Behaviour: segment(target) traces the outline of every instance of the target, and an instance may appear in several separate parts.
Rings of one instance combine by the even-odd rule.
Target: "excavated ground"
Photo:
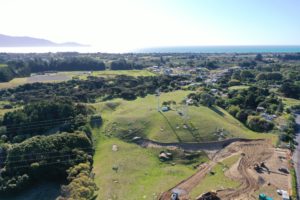
[[[238,188],[229,188],[218,192],[218,196],[223,200],[232,200],[257,199],[257,192],[261,190],[264,187],[272,187],[271,195],[276,195],[276,189],[280,189],[289,190],[289,175],[279,172],[277,168],[283,167],[287,168],[288,164],[287,157],[288,151],[273,148],[269,140],[254,140],[252,141],[234,142],[223,149],[214,154],[210,162],[200,165],[196,173],[195,174],[179,183],[174,187],[162,194],[159,198],[161,200],[169,200],[173,191],[178,192],[180,200],[189,200],[189,194],[203,179],[211,170],[214,165],[233,155],[238,154],[240,155],[240,159],[225,173],[226,176],[241,183]],[[255,164],[259,164],[263,162],[270,168],[270,173],[264,171],[261,173],[257,173],[254,169]]]

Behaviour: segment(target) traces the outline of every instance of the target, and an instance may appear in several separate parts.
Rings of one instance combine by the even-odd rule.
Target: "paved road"
[[[297,179],[297,187],[298,195],[297,199],[299,200],[300,190],[300,128],[298,129],[298,134],[297,132],[296,141],[298,142],[298,146],[297,146],[293,156],[293,161],[294,159],[296,173]],[[300,127],[300,115],[299,113],[297,116],[296,114],[296,121],[298,125]]]

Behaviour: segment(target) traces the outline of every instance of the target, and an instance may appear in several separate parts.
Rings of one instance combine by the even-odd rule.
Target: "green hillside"
[[[95,181],[99,188],[98,197],[99,200],[106,199],[157,199],[157,196],[177,183],[196,172],[192,165],[177,164],[175,165],[163,163],[159,161],[158,156],[160,150],[150,149],[146,149],[134,144],[130,144],[117,139],[102,139],[97,147],[95,156],[94,157],[94,163]],[[118,148],[117,152],[112,151],[112,146],[117,144]],[[117,172],[112,169],[115,166],[119,168]]]
[[[130,141],[133,137],[138,136],[162,142],[190,142],[211,141],[234,137],[252,138],[263,137],[273,137],[269,134],[258,134],[248,129],[224,110],[220,108],[210,108],[202,106],[197,107],[193,106],[186,107],[180,103],[191,91],[177,91],[175,92],[161,94],[159,102],[174,100],[176,101],[176,105],[172,107],[172,110],[165,112],[157,112],[157,97],[153,95],[149,95],[144,98],[139,98],[133,101],[126,101],[121,99],[117,99],[112,101],[93,104],[103,117],[104,121],[103,131],[106,136],[116,136]],[[187,113],[186,117],[180,115],[179,112]]]
[[[180,103],[190,91],[177,91],[162,94],[160,98],[160,102],[171,100],[175,100],[177,104],[172,111],[165,112],[162,114],[157,111],[157,99],[154,95],[150,95],[144,98],[139,98],[133,101],[126,101],[121,99],[117,99],[109,102],[104,102],[92,104],[102,116],[104,120],[103,125],[100,130],[94,130],[94,135],[98,138],[96,146],[96,153],[94,157],[94,162],[95,182],[100,187],[98,199],[156,199],[161,192],[165,191],[196,172],[196,170],[192,167],[207,159],[204,155],[190,163],[184,163],[173,161],[170,163],[163,163],[159,161],[158,156],[160,151],[165,149],[149,149],[143,148],[137,145],[120,140],[119,138],[129,139],[135,135],[162,142],[176,142],[181,141],[190,142],[210,140],[214,140],[218,137],[213,134],[218,129],[223,129],[227,131],[226,137],[266,138],[276,138],[271,134],[259,134],[249,130],[223,110],[219,108],[213,110],[204,106],[197,107],[193,106],[189,108],[187,121],[174,110],[183,110],[183,106]],[[184,122],[190,127],[194,127],[193,131],[183,128]],[[112,145],[117,145],[118,151],[112,151]],[[118,171],[113,170],[114,166],[118,168]],[[233,181],[227,184],[234,185]]]

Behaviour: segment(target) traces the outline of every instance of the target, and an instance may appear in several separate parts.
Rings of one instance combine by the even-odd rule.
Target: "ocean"
[[[168,47],[148,48],[142,49],[137,52],[144,53],[291,53],[300,52],[300,46],[188,46],[184,47]]]
[[[6,47],[0,47],[0,53],[46,53],[50,52],[54,53],[59,52],[68,52],[91,53],[95,53],[99,52],[106,53],[289,53],[300,52],[300,46],[183,46],[179,47],[159,47],[147,48],[135,49],[127,51],[117,51],[119,50],[111,51],[106,51],[100,48],[94,47],[10,47],[4,48]]]

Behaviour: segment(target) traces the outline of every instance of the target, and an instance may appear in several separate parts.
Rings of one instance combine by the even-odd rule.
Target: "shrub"
[[[269,131],[273,129],[274,125],[273,123],[262,118],[258,116],[249,116],[247,121],[247,125],[251,130],[259,132],[264,132]]]
[[[240,107],[238,106],[232,105],[230,106],[229,106],[227,110],[228,110],[228,111],[232,116],[236,116],[236,114],[240,111]]]
[[[202,93],[200,97],[201,99],[200,98],[200,103],[206,106],[211,107],[214,103],[215,105],[215,98],[211,95],[207,93]]]
[[[248,117],[248,113],[243,110],[240,110],[240,111],[236,113],[235,117],[240,121],[244,123],[246,122]]]
[[[88,162],[84,163],[81,163],[72,167],[71,168],[67,170],[68,176],[68,181],[70,181],[68,185],[63,185],[61,191],[61,196],[57,198],[60,200],[74,199],[79,200],[87,200],[94,199],[96,196],[96,192],[98,188],[94,182],[93,179],[93,174],[91,171],[91,164]]]

